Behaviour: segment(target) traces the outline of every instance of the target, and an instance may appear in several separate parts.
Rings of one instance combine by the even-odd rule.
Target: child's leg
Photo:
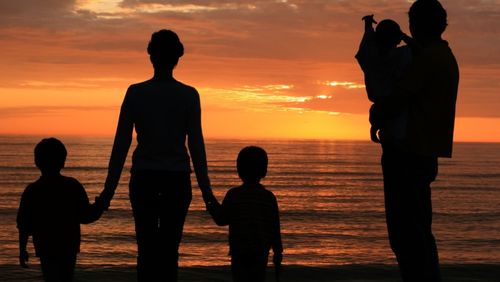
[[[40,261],[43,275],[45,282],[69,282],[73,281],[74,270],[76,263],[76,254],[62,257],[40,257]]]
[[[244,255],[242,256],[232,256],[231,261],[231,267],[233,282],[265,282],[267,263],[267,255]]]

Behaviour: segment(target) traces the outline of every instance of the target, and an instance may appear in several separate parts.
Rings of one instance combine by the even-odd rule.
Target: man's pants
[[[391,247],[396,256],[402,276],[404,282],[437,282],[441,281],[437,248],[431,228],[432,222],[431,183],[435,180],[438,170],[437,157],[425,157],[402,151],[396,147],[388,145],[383,145],[382,165],[384,180],[385,207],[388,232]]]

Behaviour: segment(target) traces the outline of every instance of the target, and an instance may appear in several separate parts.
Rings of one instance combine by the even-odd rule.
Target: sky
[[[392,18],[408,33],[407,12],[413,0],[285,0],[271,1],[203,0],[172,1],[150,0],[18,0],[0,2],[0,134],[13,134],[110,136],[114,135],[121,102],[128,85],[149,79],[153,75],[146,49],[151,33],[160,29],[172,29],[178,34],[185,47],[185,53],[174,72],[177,79],[198,89],[201,97],[204,135],[208,138],[253,138],[344,139],[369,140],[368,109],[369,105],[363,83],[363,75],[354,58],[363,31],[362,16],[374,13],[376,19]],[[500,0],[442,0],[442,4],[447,9],[449,26],[443,37],[448,40],[460,65],[461,77],[458,97],[455,141],[500,142]]]

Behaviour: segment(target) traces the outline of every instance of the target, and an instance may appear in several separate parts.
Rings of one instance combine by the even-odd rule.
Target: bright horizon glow
[[[360,11],[375,14],[376,19],[393,18],[407,31],[407,11],[412,1],[367,1],[363,0],[341,1],[264,1],[246,4],[236,1],[185,2],[116,0],[78,0],[68,1],[33,2],[31,7],[22,7],[16,2],[6,2],[0,5],[0,33],[2,40],[0,47],[0,128],[0,134],[56,136],[113,136],[121,102],[128,85],[150,79],[152,71],[145,49],[152,31],[169,27],[178,33],[186,49],[174,74],[177,79],[198,89],[201,98],[204,134],[206,138],[275,139],[369,140],[368,110],[370,105],[366,96],[362,73],[354,58],[363,30]],[[500,142],[500,80],[500,53],[496,50],[500,43],[500,27],[496,23],[496,15],[500,14],[500,1],[442,0],[449,15],[449,26],[443,37],[449,42],[460,64],[461,78],[458,97],[455,142]]]

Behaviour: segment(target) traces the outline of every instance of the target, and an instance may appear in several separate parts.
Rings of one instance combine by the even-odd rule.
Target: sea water
[[[281,226],[284,249],[284,263],[317,266],[340,264],[393,264],[395,260],[388,244],[383,201],[383,189],[380,164],[381,149],[378,145],[370,142],[277,140],[271,141],[239,140],[206,140],[206,146],[210,176],[215,194],[221,201],[227,190],[240,184],[236,171],[235,160],[240,149],[249,145],[262,146],[269,154],[268,175],[262,183],[277,196],[281,214]],[[432,189],[434,214],[433,228],[437,241],[442,263],[500,263],[500,143],[456,143],[453,159],[440,159],[439,176]],[[78,263],[86,265],[134,265],[136,260],[136,249],[133,220],[128,195],[130,160],[129,156],[110,209],[98,222],[82,226],[82,245]],[[18,255],[17,231],[15,221],[20,198],[25,186],[40,176],[33,162],[33,148],[41,137],[17,136],[0,136],[0,264],[16,264]],[[227,227],[217,227],[207,214],[193,175],[193,198],[187,218],[180,250],[180,266],[229,264],[227,240]],[[85,187],[92,202],[103,188],[112,142],[111,138],[91,138],[61,137],[68,150],[68,157],[63,174],[77,178]],[[33,255],[33,248],[30,244],[29,251]]]

